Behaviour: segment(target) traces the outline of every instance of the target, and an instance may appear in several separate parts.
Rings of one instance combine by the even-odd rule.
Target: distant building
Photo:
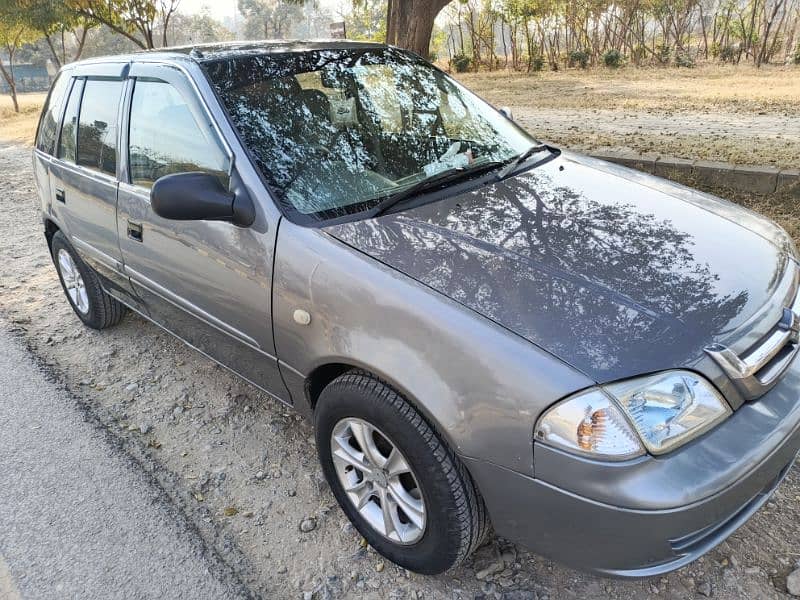
[[[18,93],[40,91],[46,91],[52,82],[45,64],[28,64],[24,63],[18,64],[14,63],[13,68],[14,77]],[[0,77],[0,93],[8,93],[9,89],[4,77]],[[3,66],[8,71],[12,68],[4,61]]]

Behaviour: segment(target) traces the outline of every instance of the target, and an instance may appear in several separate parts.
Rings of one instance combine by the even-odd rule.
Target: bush
[[[456,54],[450,61],[450,66],[452,70],[458,73],[462,73],[468,71],[472,62],[470,57],[466,55],[462,54]]]
[[[687,51],[681,51],[676,54],[675,59],[675,64],[679,67],[690,68],[694,68],[696,65],[695,57],[691,53]]]
[[[590,56],[588,52],[584,50],[574,50],[570,52],[568,58],[570,67],[578,66],[583,69],[587,68],[590,58]]]
[[[543,70],[545,62],[544,58],[541,56],[535,56],[531,61],[531,69],[535,72],[539,72]]]
[[[724,62],[737,62],[739,55],[739,49],[734,46],[729,45],[719,48],[719,58]]]
[[[664,44],[662,44],[657,46],[656,51],[656,57],[661,64],[668,64],[670,60],[672,52],[672,47]]]
[[[607,67],[612,68],[616,68],[621,67],[624,61],[624,57],[620,51],[615,49],[612,49],[605,52],[601,57],[602,63]]]
[[[793,56],[793,60],[794,64],[799,65],[800,65],[800,44],[799,42],[796,48]]]
[[[641,45],[638,45],[633,48],[631,57],[634,63],[638,66],[646,59],[648,55],[645,46]]]

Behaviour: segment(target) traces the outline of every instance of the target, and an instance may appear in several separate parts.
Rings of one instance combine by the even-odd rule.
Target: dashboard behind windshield
[[[530,146],[532,139],[491,107],[443,73],[413,55],[392,48],[325,50],[275,54],[262,53],[214,60],[205,64],[205,69],[239,133],[253,155],[261,173],[286,210],[306,222],[333,219],[369,210],[384,200],[445,171],[508,161]]]

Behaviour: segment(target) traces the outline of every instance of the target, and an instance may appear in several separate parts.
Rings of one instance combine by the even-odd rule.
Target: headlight
[[[652,454],[662,454],[707,431],[729,416],[732,411],[720,394],[703,378],[693,373],[684,371],[669,371],[658,374],[605,386],[605,390],[614,397],[632,422],[645,446]]]
[[[536,426],[535,439],[563,449],[600,458],[622,460],[642,455],[645,448],[653,454],[663,454],[706,432],[731,414],[731,409],[713,386],[700,376],[686,371],[669,371],[658,374],[624,381],[590,389],[568,398],[547,411]]]

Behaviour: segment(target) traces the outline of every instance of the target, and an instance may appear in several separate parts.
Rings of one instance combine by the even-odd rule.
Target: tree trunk
[[[75,35],[76,39],[77,47],[72,60],[75,61],[79,60],[81,56],[84,49],[89,27],[87,26],[81,28],[81,35],[79,36]]]
[[[16,86],[13,71],[13,52],[7,51],[9,55],[9,71],[5,67],[0,60],[0,72],[5,80],[9,88],[9,92],[12,100],[13,108],[16,113],[19,113],[19,107],[16,90]]]
[[[60,68],[62,66],[62,62],[59,57],[55,47],[52,42],[50,35],[44,33],[44,37],[49,48],[56,67],[56,68]]]
[[[444,7],[449,4],[450,0],[388,0],[387,15],[387,43],[393,45],[410,50],[425,58],[429,57],[429,50],[435,18]]]

